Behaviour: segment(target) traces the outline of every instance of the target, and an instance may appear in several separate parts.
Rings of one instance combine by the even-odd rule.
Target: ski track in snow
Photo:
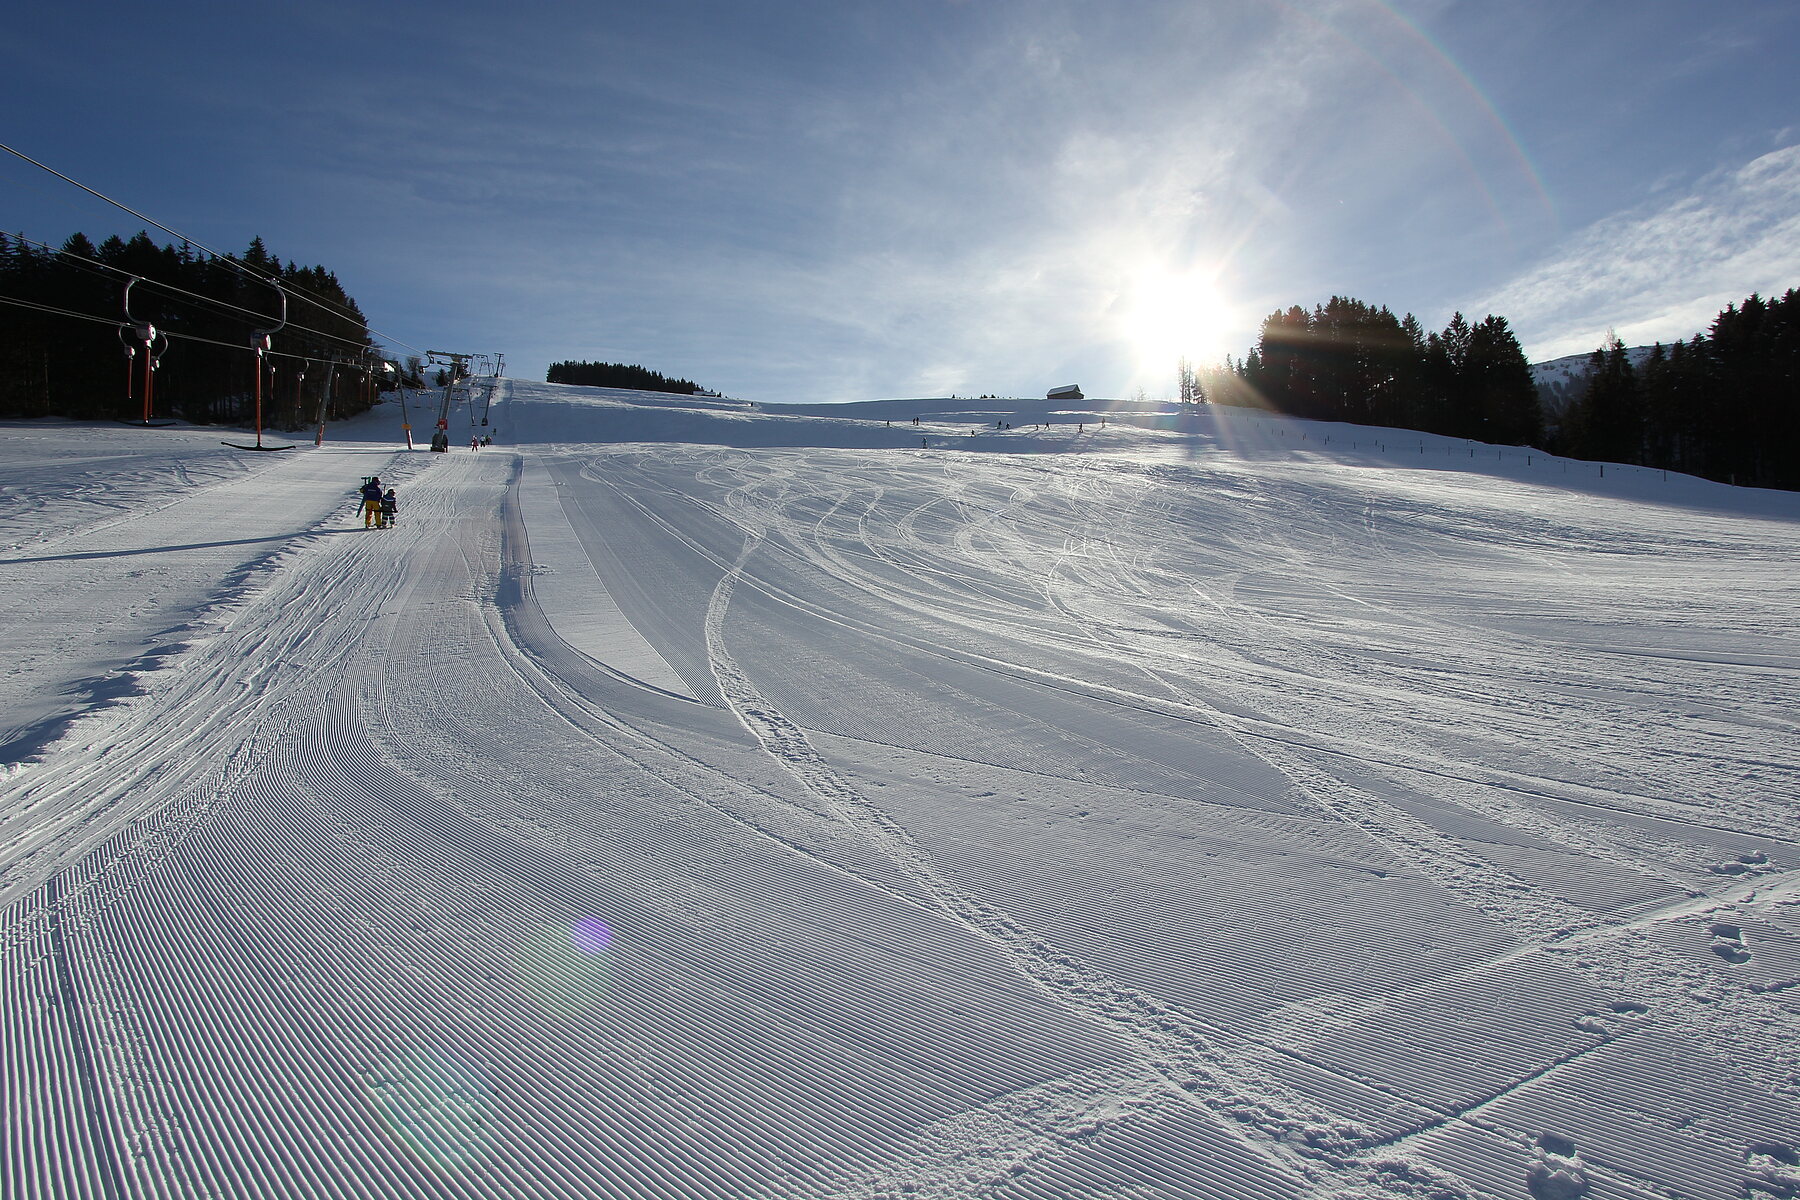
[[[34,754],[0,779],[0,1056],[8,1129],[0,1186],[7,1196],[572,1196],[859,1200],[893,1197],[1736,1197],[1800,1192],[1800,852],[1791,580],[1797,514],[1642,506],[1517,479],[1294,450],[1295,425],[1219,413],[1200,452],[1174,453],[1115,413],[1116,455],[920,453],[913,428],[507,383],[495,427],[537,432],[541,448],[398,457],[377,440],[255,462],[116,429],[87,451],[36,427],[46,460],[79,481],[69,505],[45,504],[44,471],[6,466],[0,554],[70,587],[40,594],[30,628],[58,650],[11,684],[34,708]],[[568,513],[541,549],[608,592],[605,620],[635,624],[633,657],[689,689],[638,687],[591,631],[565,643],[534,601],[531,531],[519,504],[521,453],[537,453]],[[400,479],[400,526],[341,538],[357,474]],[[151,602],[116,617],[85,658],[61,629],[102,620],[105,589],[128,589],[156,564]],[[224,502],[267,532],[196,538],[193,516]],[[125,669],[132,686],[57,701],[47,689]],[[982,450],[1052,448],[997,434]]]
[[[1534,897],[1525,883],[1474,858],[1459,844],[1435,834],[1394,807],[1367,800],[1346,808],[1342,788],[1326,786],[1338,803],[1318,801],[1329,813],[1368,830],[1385,847],[1469,898],[1479,907],[1524,924],[1527,935],[1565,937],[1577,930],[1582,915],[1577,908],[1555,899]],[[766,744],[784,761],[810,763],[804,773],[816,790],[843,793],[840,782],[822,786],[816,782],[823,770],[810,750],[802,749],[804,736],[784,719],[771,715],[765,701],[752,690],[746,692],[740,676],[726,694],[741,696],[740,712],[747,724],[764,729]],[[1539,817],[1512,809],[1506,814],[1517,823],[1561,833],[1574,828],[1549,825]],[[879,816],[869,828],[873,839],[891,844],[897,833]],[[1459,1113],[1448,1114],[1441,1119],[1471,1121],[1474,1108],[1490,1106],[1504,1090]],[[1747,1015],[1739,1012],[1713,1024],[1726,1029]],[[1778,1012],[1749,1013],[1751,1019],[1780,1021]],[[1279,763],[1291,778],[1301,779],[1301,768]],[[1540,1072],[1514,1085],[1519,1088],[1541,1077]],[[740,674],[730,669],[721,677],[729,681]],[[1664,971],[1679,961],[1665,956]],[[919,508],[907,515],[907,522],[916,520]],[[859,801],[849,805],[849,810],[867,807]],[[1717,1039],[1722,1046],[1730,1047],[1729,1037]],[[1708,1010],[1699,1007],[1698,1015],[1710,1017]],[[1641,867],[1632,859],[1622,865]],[[708,627],[717,625],[717,612]]]
[[[1579,911],[1563,902],[1535,903],[1524,883],[1471,857],[1461,845],[1439,836],[1392,807],[1365,799],[1359,806],[1344,806],[1340,788],[1318,789],[1337,793],[1338,804],[1317,800],[1329,813],[1366,830],[1389,851],[1430,873],[1486,911],[1524,920],[1530,933],[1564,938],[1574,932]],[[931,878],[929,867],[919,862],[916,850],[904,844],[904,835],[834,778],[792,723],[770,711],[766,701],[750,687],[720,647],[714,650],[715,667],[742,719],[758,733],[773,755],[792,765],[815,792],[838,799],[833,806],[854,822],[866,825],[871,839],[887,845],[895,857],[913,862],[913,873],[939,890],[943,884]],[[1357,1143],[1359,1130],[1332,1131],[1319,1114],[1311,1114],[1315,1139],[1336,1149]],[[1231,1103],[1241,1104],[1251,1085],[1259,1085],[1267,1095],[1268,1079],[1245,1078],[1247,1063],[1234,1063],[1236,1078],[1224,1093]],[[1431,1127],[1448,1120],[1472,1121],[1474,1109],[1492,1104],[1504,1091],[1429,1123]],[[708,629],[718,629],[727,586],[738,572],[736,566],[716,595]],[[1316,780],[1305,781],[1301,767],[1278,763],[1302,788],[1319,786]],[[1043,953],[1040,947],[1012,947],[1024,963]],[[1389,1160],[1379,1159],[1365,1176],[1372,1179],[1386,1172]],[[1546,1074],[1548,1069],[1512,1086],[1521,1087]],[[967,900],[944,900],[950,912]],[[1278,1138],[1292,1134],[1292,1126],[1275,1130]],[[1262,757],[1271,761],[1276,757],[1264,751]]]

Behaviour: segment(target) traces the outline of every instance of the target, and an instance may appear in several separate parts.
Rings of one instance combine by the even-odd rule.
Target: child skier
[[[380,502],[380,518],[379,525],[383,528],[390,528],[394,525],[397,512],[397,502],[395,489],[390,488],[385,493]]]

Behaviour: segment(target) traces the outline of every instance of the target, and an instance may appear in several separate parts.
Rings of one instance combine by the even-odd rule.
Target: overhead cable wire
[[[15,297],[0,296],[0,304],[7,304],[53,315],[110,325],[121,330],[130,331],[134,328],[129,322],[78,312]],[[254,352],[254,347],[159,327],[156,334],[173,339],[202,343],[239,351]],[[307,355],[270,349],[263,351],[265,356],[284,358],[308,362],[331,362],[342,366],[361,367],[351,359],[329,359],[316,355]]]
[[[4,143],[0,143],[0,149],[155,227],[163,232],[205,252],[235,268],[249,277],[279,288],[286,287],[328,310],[336,308],[336,302],[318,296],[297,285],[291,287],[279,279],[252,269],[235,256],[219,252],[199,241],[172,229],[101,192],[82,183]],[[370,328],[371,334],[379,335],[382,342],[406,347],[423,355],[430,352]],[[340,310],[337,315],[360,320],[367,329],[366,318]]]
[[[129,328],[127,323],[114,318],[106,318],[59,308],[33,301],[4,296],[0,296],[0,302],[18,307],[30,309],[61,316],[108,324],[120,328]]]
[[[136,279],[177,294],[190,297],[261,321],[268,319],[268,314],[195,293],[149,276],[141,275],[110,264],[15,234],[14,240],[23,244],[32,245],[80,264],[88,264],[129,279]],[[349,338],[290,322],[286,328],[305,332],[323,338],[365,348],[367,344]]]
[[[175,230],[91,187],[82,183],[4,143],[0,143],[0,148],[115,207],[157,228],[161,231],[209,254],[215,259],[225,262],[249,277],[274,286],[287,286],[278,278],[252,268],[234,255],[222,253],[187,235]],[[298,286],[293,286],[289,289],[298,293],[327,308],[336,307],[336,302],[317,296]],[[340,311],[339,315],[350,317],[349,313]]]

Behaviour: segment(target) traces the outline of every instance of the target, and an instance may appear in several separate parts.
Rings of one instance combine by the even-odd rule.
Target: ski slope
[[[1800,1195],[1800,498],[1407,433],[1129,404],[900,400],[841,406],[772,406],[504,381],[490,411],[495,447],[408,454],[388,407],[286,454],[235,453],[213,431],[9,423],[0,442],[0,595],[9,656],[0,680],[0,1191],[9,1197],[578,1197],[740,1200],[1408,1197],[1662,1200]],[[353,491],[377,472],[400,493],[398,527],[363,531]]]

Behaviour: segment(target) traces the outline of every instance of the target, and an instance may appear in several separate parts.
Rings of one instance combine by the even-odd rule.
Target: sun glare
[[[1177,272],[1152,267],[1136,275],[1130,284],[1122,317],[1122,332],[1133,348],[1137,372],[1145,378],[1174,377],[1178,360],[1185,358],[1198,367],[1214,363],[1228,351],[1227,339],[1232,321],[1231,310],[1211,274],[1204,271]]]

